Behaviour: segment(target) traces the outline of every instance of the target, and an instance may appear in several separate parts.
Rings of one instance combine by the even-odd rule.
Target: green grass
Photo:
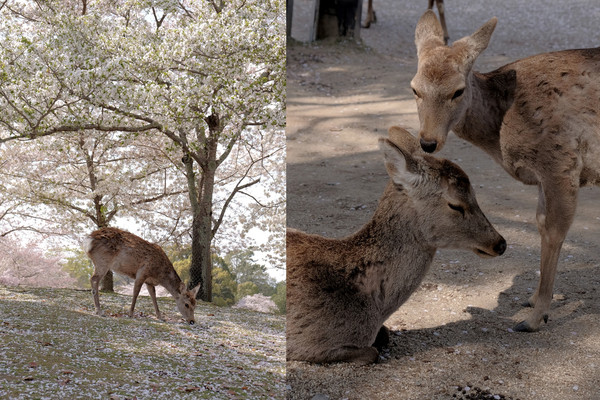
[[[91,292],[63,289],[0,287],[0,398],[21,399],[158,399],[177,399],[181,398],[208,399],[279,399],[284,397],[285,381],[285,317],[200,303],[195,310],[196,325],[192,326],[179,322],[180,317],[172,298],[159,298],[159,306],[167,322],[156,320],[149,298],[138,298],[134,319],[126,316],[131,300],[129,296],[100,293],[100,300],[105,317],[95,316]]]

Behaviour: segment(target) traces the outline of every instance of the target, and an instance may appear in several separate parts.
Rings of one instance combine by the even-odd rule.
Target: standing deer
[[[541,238],[541,275],[538,288],[524,305],[533,307],[533,312],[514,328],[518,331],[538,331],[543,319],[547,323],[559,253],[574,216],[579,186],[600,184],[600,48],[571,50],[542,54],[517,61],[485,74],[472,71],[473,62],[487,46],[497,22],[496,18],[491,19],[470,36],[458,40],[450,47],[444,45],[441,27],[434,13],[428,10],[418,21],[415,38],[418,58],[418,70],[411,83],[416,100],[420,124],[420,143],[423,150],[430,153],[440,150],[444,145],[449,131],[483,149],[514,178],[526,184],[538,186],[539,195],[536,218]]]
[[[95,268],[91,280],[92,291],[97,315],[102,315],[99,302],[98,287],[100,281],[109,270],[116,272],[134,279],[133,298],[129,314],[131,318],[141,286],[145,283],[152,300],[158,319],[162,319],[156,299],[155,285],[163,285],[175,299],[178,309],[182,315],[189,324],[194,324],[194,310],[196,303],[195,297],[199,289],[199,286],[191,290],[187,290],[164,251],[158,245],[150,243],[135,235],[119,229],[107,227],[95,231],[85,238],[83,246],[88,256],[92,261]]]
[[[447,44],[449,37],[445,20],[445,12],[444,7],[443,0],[428,0],[428,10],[432,10],[434,1],[435,1],[440,17],[441,24],[444,34],[444,43]],[[367,13],[367,17],[363,25],[363,28],[367,29],[370,27],[371,23],[375,23],[377,20],[376,15],[373,8],[373,0],[368,0]]]
[[[473,250],[477,255],[493,257],[504,253],[507,243],[496,231],[479,208],[467,175],[454,163],[425,154],[420,150],[417,139],[402,128],[392,127],[389,131],[390,139],[379,139],[390,181],[371,220],[359,232],[342,239],[331,239],[291,229],[287,229],[287,359],[322,363],[343,361],[364,364],[375,362],[378,358],[378,347],[385,345],[389,339],[388,330],[383,324],[389,316],[399,308],[418,287],[429,267],[437,248],[459,248]]]

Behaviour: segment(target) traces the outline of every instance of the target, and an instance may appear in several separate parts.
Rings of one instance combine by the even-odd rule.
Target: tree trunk
[[[222,128],[218,114],[213,114],[205,119],[209,129],[209,134],[206,138],[205,147],[200,150],[200,154],[195,158],[200,161],[201,175],[198,183],[196,182],[192,159],[184,156],[193,215],[192,234],[192,256],[190,270],[190,288],[200,284],[202,285],[196,297],[208,302],[212,302],[212,269],[211,246],[213,235],[212,205],[217,165],[217,153],[218,141]]]
[[[201,285],[197,298],[208,302],[212,301],[212,264],[210,255],[211,251],[211,227],[210,220],[206,224],[206,218],[199,214],[194,215],[192,238],[192,254],[190,270],[190,289],[199,284]]]

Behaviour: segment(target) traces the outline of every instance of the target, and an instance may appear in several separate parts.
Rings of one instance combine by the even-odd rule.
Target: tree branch
[[[214,225],[212,229],[212,236],[214,237],[220,226],[223,220],[226,211],[230,203],[236,194],[242,190],[249,187],[254,185],[260,182],[260,178],[243,185],[239,185],[239,181],[236,186],[232,191],[226,200],[222,208],[218,220],[214,221]]]
[[[51,128],[42,132],[31,132],[30,134],[24,133],[4,138],[0,138],[0,144],[13,140],[30,140],[41,137],[49,136],[58,133],[76,132],[86,130],[94,130],[106,132],[112,132],[116,131],[127,132],[142,132],[154,129],[161,130],[162,126],[156,122],[152,122],[148,124],[140,126],[120,125],[111,126],[107,125],[95,124],[67,125],[63,125]]]

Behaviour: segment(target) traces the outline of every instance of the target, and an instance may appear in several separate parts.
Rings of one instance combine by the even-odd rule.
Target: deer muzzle
[[[495,257],[503,254],[507,248],[507,244],[504,238],[500,236],[500,238],[493,246],[484,248],[476,248],[474,251],[477,255],[483,258]]]
[[[427,153],[433,153],[436,151],[438,144],[436,140],[431,140],[431,141],[421,138],[420,141],[421,148]]]

